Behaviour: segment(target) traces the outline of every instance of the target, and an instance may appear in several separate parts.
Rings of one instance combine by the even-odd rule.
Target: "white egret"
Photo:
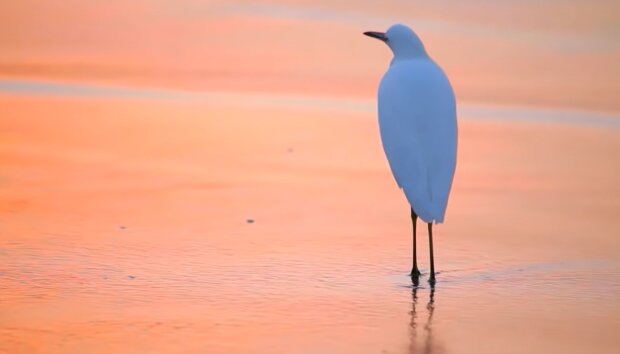
[[[413,264],[411,276],[417,278],[420,274],[417,264],[416,249],[416,225],[418,217],[428,224],[430,256],[430,282],[435,283],[432,231],[432,224],[443,222],[456,165],[457,135],[456,104],[453,90],[449,81],[443,71],[428,55],[421,40],[408,26],[397,24],[390,27],[387,32],[364,32],[365,35],[378,39],[386,43],[393,53],[393,58],[387,71],[382,78],[378,92],[378,103],[379,125],[382,144],[392,172],[398,185],[404,192],[411,207],[411,218],[413,226]]]

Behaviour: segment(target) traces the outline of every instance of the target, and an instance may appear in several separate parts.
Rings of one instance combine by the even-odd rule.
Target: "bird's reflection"
[[[409,327],[410,339],[409,354],[420,353],[434,354],[444,353],[443,349],[435,341],[432,324],[435,307],[435,284],[430,284],[429,299],[425,309],[426,309],[425,325],[421,334],[418,327],[420,320],[420,316],[425,314],[418,313],[418,292],[422,290],[419,286],[419,277],[412,277],[412,294],[412,305],[410,313],[410,322]]]

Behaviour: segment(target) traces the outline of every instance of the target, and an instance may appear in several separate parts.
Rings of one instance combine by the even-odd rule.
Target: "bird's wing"
[[[442,222],[444,216],[456,163],[457,125],[454,93],[443,71],[431,60],[413,60],[393,64],[383,78],[379,90],[379,122],[383,146],[392,171],[398,184],[404,191],[408,200],[418,215],[426,222]]]

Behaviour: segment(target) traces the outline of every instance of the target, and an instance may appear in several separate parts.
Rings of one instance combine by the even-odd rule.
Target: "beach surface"
[[[392,179],[380,145],[374,110],[332,105],[307,106],[294,100],[288,105],[237,98],[216,102],[198,99],[7,94],[0,97],[0,233],[0,353],[207,353],[524,353],[615,353],[619,344],[616,332],[620,325],[619,197],[620,129],[592,124],[495,120],[464,115],[460,119],[459,160],[446,222],[434,228],[438,283],[433,290],[427,284],[428,257],[425,227],[418,236],[419,260],[424,274],[416,288],[407,274],[411,265],[411,228],[407,203]]]

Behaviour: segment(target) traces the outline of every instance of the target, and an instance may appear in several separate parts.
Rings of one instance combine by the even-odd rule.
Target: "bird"
[[[410,214],[413,227],[413,264],[410,276],[418,278],[421,274],[417,264],[416,245],[417,218],[428,224],[430,260],[430,271],[429,282],[434,285],[436,281],[434,262],[432,228],[434,224],[443,223],[456,167],[458,133],[455,95],[451,83],[441,67],[429,56],[421,40],[412,29],[402,24],[394,24],[385,32],[367,31],[362,34],[383,41],[393,53],[393,57],[386,72],[381,79],[378,90],[378,117],[381,142],[392,173],[398,186],[402,189],[410,206]]]

